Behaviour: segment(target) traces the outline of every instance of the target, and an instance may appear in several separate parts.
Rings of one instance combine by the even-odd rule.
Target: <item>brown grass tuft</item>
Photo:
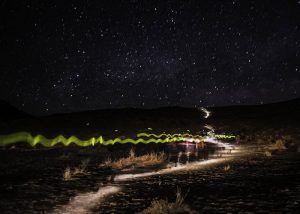
[[[70,167],[67,167],[64,171],[63,175],[63,179],[66,181],[69,181],[74,179],[74,175],[76,178],[76,176],[80,176],[85,175],[88,173],[86,167],[87,169],[87,166],[89,162],[89,160],[83,160],[79,166],[75,167],[73,171],[72,171]]]
[[[73,176],[75,176],[86,175],[87,173],[87,169],[86,169],[89,162],[89,160],[83,160],[79,166],[74,168],[73,173],[72,172]]]
[[[280,151],[285,150],[286,148],[284,141],[280,139],[277,139],[275,143],[268,146],[265,148],[272,151],[277,151],[275,150]]]
[[[264,153],[266,157],[271,157],[272,155],[273,154],[269,151],[265,151],[265,153]]]
[[[226,165],[225,167],[224,165],[224,170],[225,172],[229,171],[231,167],[229,166],[231,165]]]
[[[175,202],[174,203],[170,203],[166,200],[153,200],[148,208],[139,213],[144,214],[159,214],[178,213],[186,213],[193,214],[197,213],[197,212],[191,209],[188,205],[184,204],[185,195],[184,197],[182,194],[181,189],[177,187],[176,198]]]
[[[70,167],[67,167],[64,171],[63,175],[63,179],[66,181],[68,181],[72,180],[72,173]]]
[[[101,166],[110,167],[116,169],[124,169],[134,167],[143,167],[156,165],[161,164],[165,162],[167,158],[167,156],[164,152],[158,153],[152,153],[140,156],[136,156],[134,151],[135,150],[131,149],[127,158],[122,158],[118,160],[112,161],[110,158],[105,161]]]

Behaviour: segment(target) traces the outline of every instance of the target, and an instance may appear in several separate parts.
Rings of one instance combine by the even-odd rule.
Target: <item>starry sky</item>
[[[0,5],[0,49],[1,53],[0,72],[0,98],[27,112],[37,115],[83,111],[96,109],[129,107],[142,108],[152,108],[164,106],[181,106],[188,107],[257,104],[280,101],[299,97],[300,91],[300,1],[286,0],[158,0],[123,0],[33,1],[1,0]]]

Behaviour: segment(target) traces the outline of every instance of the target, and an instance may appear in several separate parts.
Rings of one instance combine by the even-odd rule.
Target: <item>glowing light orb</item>
[[[200,110],[201,111],[205,114],[204,117],[204,118],[208,118],[211,114],[211,112],[206,109],[207,108],[201,107]]]

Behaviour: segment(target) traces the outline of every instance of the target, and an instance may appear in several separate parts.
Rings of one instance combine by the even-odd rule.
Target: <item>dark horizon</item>
[[[4,106],[9,108],[9,110],[7,109],[3,111],[1,107],[1,114],[9,113],[6,111],[15,111],[8,106],[10,106],[21,113],[29,114],[26,116],[42,117],[47,116],[45,117],[50,116],[64,114],[72,114],[90,112],[104,111],[104,112],[108,110],[123,110],[127,109],[144,110],[155,110],[171,108],[170,109],[176,108],[189,109],[193,109],[202,107],[209,108],[216,108],[245,107],[262,106],[276,104],[292,103],[296,103],[296,106],[300,101],[300,97],[296,97],[291,99],[285,100],[281,100],[274,102],[263,103],[257,104],[242,104],[230,105],[210,106],[200,106],[196,107],[182,106],[163,106],[155,107],[151,108],[151,107],[147,108],[131,107],[130,106],[126,107],[112,108],[92,109],[88,109],[80,111],[75,111],[59,112],[53,113],[37,114],[26,111],[24,111],[16,106],[4,100],[0,100],[1,104],[2,103],[2,108]],[[22,115],[18,118],[22,118],[26,115]]]
[[[236,0],[228,2],[220,1],[141,1],[131,1],[107,1],[103,2],[83,1],[74,1],[66,3],[58,1],[33,3],[29,1],[5,1],[1,2],[0,40],[2,64],[1,62],[0,97],[23,111],[35,115],[46,115],[103,109],[126,108],[154,108],[171,106],[188,107],[213,106],[254,105],[277,102],[299,98],[300,88],[300,1],[273,1],[269,0],[241,1]]]

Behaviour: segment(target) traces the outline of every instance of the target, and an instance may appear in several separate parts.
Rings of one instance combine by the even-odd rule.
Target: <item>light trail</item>
[[[150,133],[137,133],[137,139],[129,138],[122,138],[118,137],[113,139],[104,140],[103,136],[93,137],[86,140],[82,140],[73,135],[67,138],[62,135],[59,135],[53,139],[49,139],[44,136],[39,134],[34,136],[27,132],[17,132],[12,134],[4,135],[0,135],[0,147],[3,147],[19,143],[27,143],[33,147],[39,144],[43,145],[45,147],[52,147],[58,144],[62,144],[68,146],[71,144],[75,144],[82,147],[93,146],[97,144],[106,145],[112,145],[117,143],[124,144],[128,143],[135,144],[144,143],[142,144],[157,143],[170,143],[184,141],[198,143],[203,142],[203,139],[208,137],[207,136],[193,135],[189,133],[182,133],[168,134],[164,133],[160,134]],[[213,127],[208,125],[203,126],[210,130],[207,134],[209,138],[222,139],[232,139],[236,137],[233,135],[215,134]],[[210,115],[212,113],[205,108],[201,106],[200,110],[205,113],[204,118],[208,118]],[[153,130],[149,126],[148,130]],[[117,128],[114,132],[118,132]],[[147,137],[149,139],[143,139]],[[189,130],[186,131],[190,132]]]
[[[96,192],[91,192],[80,194],[74,197],[67,205],[60,207],[56,209],[51,213],[55,214],[85,214],[90,213],[91,209],[97,205],[101,200],[108,196],[116,193],[120,191],[121,191],[122,188],[117,186],[103,186],[105,187],[100,187],[98,191]]]
[[[135,179],[152,176],[158,175],[167,174],[180,171],[192,169],[195,169],[195,167],[203,166],[207,166],[218,163],[222,162],[226,159],[220,158],[216,159],[213,159],[205,161],[198,162],[181,165],[174,167],[163,169],[156,171],[142,173],[134,174],[123,174],[115,176],[114,181],[125,181]]]
[[[52,147],[58,144],[62,144],[68,146],[72,143],[82,147],[93,146],[98,144],[105,145],[112,145],[117,143],[124,144],[128,143],[135,144],[144,143],[142,144],[157,143],[170,143],[184,141],[199,143],[208,137],[198,135],[194,135],[186,133],[180,134],[170,134],[138,133],[137,135],[138,139],[128,138],[117,138],[105,140],[102,136],[97,137],[93,137],[87,140],[81,140],[75,136],[71,136],[67,138],[62,135],[59,135],[53,139],[49,139],[42,135],[38,135],[34,136],[27,132],[18,132],[13,134],[5,135],[0,135],[0,146],[6,146],[15,144],[20,143],[27,143],[33,147],[39,144],[43,145],[45,147]],[[225,139],[231,139],[236,137],[232,135],[217,135],[211,132],[208,133],[210,138]],[[143,137],[148,138],[148,139],[141,138]]]
[[[115,176],[114,181],[118,182],[131,180],[141,178],[153,176],[167,174],[175,172],[183,171],[188,170],[196,170],[200,169],[204,167],[209,167],[214,165],[217,164],[229,161],[240,155],[249,154],[244,151],[246,150],[241,147],[236,147],[234,154],[230,152],[230,153],[225,150],[224,153],[225,155],[221,157],[211,159],[203,161],[198,161],[173,167],[163,169],[155,171],[142,173],[134,174],[122,174]]]
[[[209,116],[210,118],[211,112],[206,109],[207,108],[201,107],[200,110],[201,111],[205,114],[204,117],[205,118],[207,119]]]
[[[219,134],[214,134],[214,137],[218,139],[234,139],[237,137],[235,135],[231,135]]]
[[[206,137],[205,139],[204,137],[204,142],[207,142],[218,145],[218,146],[225,147],[227,149],[232,149],[234,146],[231,144],[220,141],[213,137]]]
[[[193,135],[189,133],[184,133],[168,134],[164,133],[160,134],[148,133],[138,133],[137,136],[138,138],[143,137],[148,137],[146,138],[152,137],[157,138],[170,137],[168,138],[181,137],[187,137],[200,138],[203,136],[197,135]]]
[[[143,143],[145,144],[154,143],[158,144],[159,143],[169,143],[182,141],[183,139],[180,134],[170,135],[166,135],[171,137],[161,138],[156,138],[144,139],[140,138],[136,139],[130,138],[123,139],[121,138],[117,138],[105,140],[102,136],[96,137],[98,138],[93,137],[87,140],[82,140],[74,136],[67,138],[62,135],[57,136],[53,139],[49,139],[42,135],[38,135],[34,136],[27,132],[18,132],[13,134],[5,135],[0,135],[0,146],[6,146],[18,143],[27,143],[33,147],[39,144],[43,145],[45,147],[52,147],[58,144],[62,144],[68,146],[73,143],[79,146],[85,147],[89,146],[93,146],[97,144],[106,145],[112,145],[117,143],[124,144],[128,143],[135,144]]]

